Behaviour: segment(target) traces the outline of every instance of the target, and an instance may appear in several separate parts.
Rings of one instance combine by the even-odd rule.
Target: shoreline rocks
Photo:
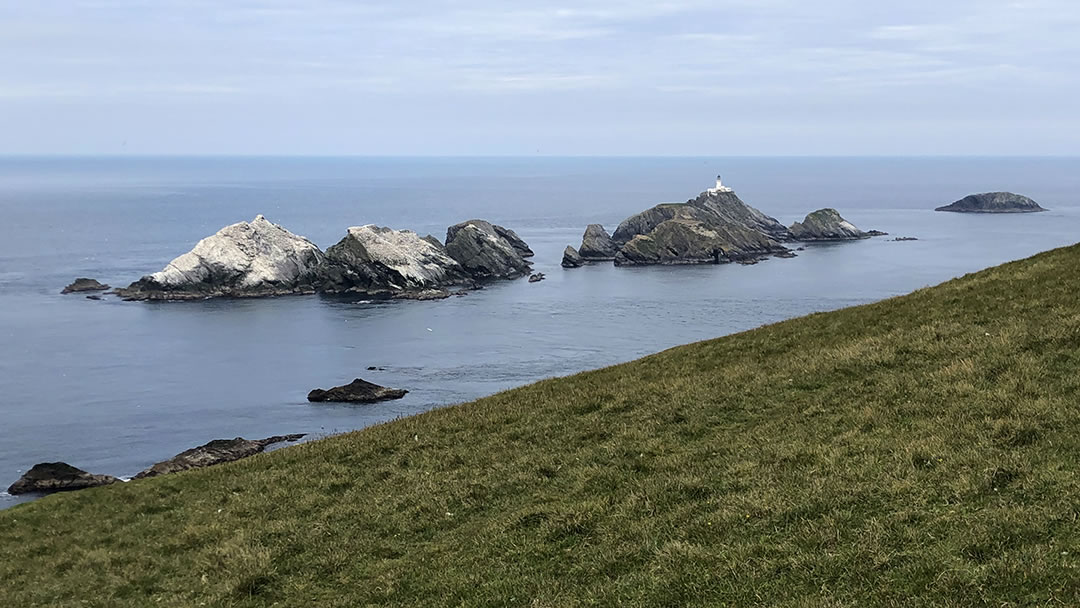
[[[201,240],[191,251],[174,259],[161,271],[143,277],[126,288],[117,289],[115,293],[126,300],[178,300],[217,297],[252,297],[314,293],[324,259],[324,253],[306,238],[298,236],[258,215],[250,222],[240,222],[223,228],[214,235]]]
[[[359,403],[373,403],[388,400],[400,399],[409,392],[403,389],[395,389],[382,386],[356,378],[351,383],[325,390],[316,388],[309,392],[307,398],[308,402],[336,402]]]
[[[31,493],[48,494],[58,492],[78,490],[112,484],[121,481],[117,478],[109,475],[95,475],[63,462],[37,463],[8,488],[7,492],[13,496]]]
[[[109,285],[100,283],[99,281],[89,278],[76,278],[72,283],[63,288],[61,294],[102,291],[110,289]]]
[[[1027,213],[1048,211],[1029,197],[1009,192],[989,192],[969,195],[948,205],[936,208],[935,211],[964,213]]]
[[[824,208],[808,214],[802,222],[795,222],[789,229],[792,236],[795,240],[804,242],[811,241],[830,241],[855,240],[869,238],[871,235],[861,230],[843,218],[834,208]]]
[[[168,460],[157,463],[137,474],[133,479],[139,479],[151,477],[230,462],[251,456],[264,451],[270,445],[283,442],[294,442],[302,438],[306,434],[292,434],[281,436],[275,436],[259,440],[249,440],[239,437],[232,439],[218,439],[180,453]]]

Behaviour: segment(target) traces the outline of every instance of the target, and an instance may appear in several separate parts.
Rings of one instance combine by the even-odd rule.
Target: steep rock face
[[[959,212],[964,213],[1025,213],[1046,211],[1047,210],[1028,197],[1010,192],[990,192],[970,195],[949,205],[936,208],[935,211]]]
[[[790,233],[795,240],[802,241],[825,241],[852,240],[870,238],[869,234],[861,230],[843,218],[834,208],[824,208],[808,214],[802,222],[795,222],[790,228]]]
[[[8,494],[17,495],[31,493],[50,493],[77,490],[111,484],[120,481],[117,477],[106,475],[95,475],[62,462],[36,464],[18,480],[8,488]]]
[[[694,199],[688,201],[688,205],[707,211],[727,222],[749,228],[763,233],[773,239],[780,242],[791,240],[791,236],[787,228],[774,218],[767,215],[757,209],[746,204],[732,191],[708,191],[704,192]]]
[[[282,435],[259,440],[249,440],[241,438],[213,440],[203,445],[185,451],[168,460],[160,462],[137,474],[134,478],[138,479],[172,473],[197,468],[201,468],[245,458],[264,451],[268,446],[276,443],[298,441],[305,434]]]
[[[312,402],[337,402],[360,403],[372,403],[387,400],[398,399],[404,397],[408,391],[403,389],[395,389],[382,386],[357,378],[351,383],[325,390],[316,388],[309,392],[307,399]]]
[[[200,299],[210,297],[244,297],[313,293],[325,255],[307,239],[294,234],[259,215],[252,221],[233,224],[202,240],[189,252],[173,260],[161,271],[147,276],[116,292],[124,299],[134,300]]]
[[[578,251],[579,255],[583,258],[591,260],[613,260],[617,254],[619,246],[604,229],[602,225],[598,224],[590,224],[587,227],[583,236],[582,243]]]
[[[785,247],[769,237],[755,230],[732,224],[711,224],[692,219],[677,218],[663,222],[647,235],[637,235],[622,247],[615,258],[616,266],[660,264],[667,265],[714,263],[724,263],[757,258],[768,254],[786,252]]]
[[[524,240],[519,237],[513,230],[494,224],[492,226],[498,235],[508,242],[511,246],[521,257],[525,258],[534,256],[534,253]]]
[[[462,283],[468,280],[469,276],[457,261],[450,257],[434,237],[420,237],[412,231],[367,225],[358,227],[349,227],[346,237],[326,251],[321,290],[330,293],[353,292],[387,292],[392,293],[420,291]]]
[[[580,267],[584,264],[584,260],[574,248],[568,245],[564,251],[561,266],[564,268],[576,268]]]
[[[613,241],[618,245],[622,245],[628,242],[637,235],[647,235],[663,222],[673,219],[697,220],[705,222],[710,219],[705,212],[687,204],[673,203],[664,203],[631,216],[619,224],[612,236]]]
[[[508,231],[502,228],[497,229],[494,225],[482,220],[470,220],[448,228],[445,248],[448,255],[459,263],[474,280],[507,279],[517,278],[529,274],[530,265],[521,254],[520,246],[516,248],[510,240],[502,235]]]

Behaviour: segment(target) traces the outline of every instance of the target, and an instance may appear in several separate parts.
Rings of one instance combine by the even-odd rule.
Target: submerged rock
[[[580,267],[584,264],[584,260],[574,248],[568,245],[564,251],[561,266],[564,268],[576,268]]]
[[[530,270],[530,263],[524,259],[522,247],[523,241],[517,246],[504,235],[512,235],[513,239],[520,241],[513,232],[483,220],[471,220],[454,225],[448,228],[445,248],[448,255],[458,262],[473,279],[481,281],[496,279],[512,279],[527,275]],[[531,249],[527,255],[532,255]]]
[[[8,493],[12,495],[18,495],[30,493],[50,493],[77,490],[112,484],[121,480],[113,476],[92,474],[62,462],[36,464],[19,479],[8,488]]]
[[[94,279],[88,278],[76,278],[73,282],[65,287],[61,292],[63,294],[84,292],[103,291],[110,289],[109,285],[103,284]]]
[[[293,442],[302,438],[305,434],[291,434],[283,436],[275,436],[259,440],[249,440],[239,437],[232,439],[223,439],[213,440],[201,446],[187,450],[166,461],[160,462],[137,474],[134,478],[138,479],[220,464],[245,458],[264,451],[270,445],[283,442]]]
[[[964,213],[1025,213],[1046,211],[1047,210],[1028,197],[1010,192],[990,192],[969,195],[951,204],[936,208],[935,211],[957,212]]]
[[[534,283],[542,281],[546,278],[543,272],[532,274],[528,277],[528,283]]]
[[[311,402],[338,402],[361,403],[371,403],[402,398],[409,392],[403,389],[394,389],[374,384],[358,378],[348,384],[336,387],[327,390],[315,389],[308,394],[307,399]]]
[[[409,297],[408,293],[429,294],[434,289],[463,283],[469,280],[469,276],[459,263],[449,256],[435,237],[421,237],[409,230],[398,230],[370,225],[349,228],[346,237],[326,251],[320,290],[329,293],[361,292],[368,293],[388,293],[397,297]]]
[[[583,236],[582,243],[578,251],[581,258],[596,261],[613,260],[618,252],[619,246],[604,229],[602,225],[598,224],[590,224],[587,227]]]
[[[799,241],[831,241],[865,239],[871,236],[843,218],[835,209],[825,208],[813,212],[807,215],[803,222],[795,222],[790,228],[790,232],[793,238]]]
[[[161,271],[144,277],[125,288],[117,289],[115,293],[128,300],[175,300],[217,297],[245,297],[313,293],[318,282],[324,258],[322,251],[305,238],[298,236],[258,215],[253,221],[233,224],[200,241],[192,251],[173,260]]]

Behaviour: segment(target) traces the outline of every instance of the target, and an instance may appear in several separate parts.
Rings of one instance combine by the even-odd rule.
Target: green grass
[[[546,381],[449,408],[217,467],[42,499],[0,513],[0,602],[8,606],[631,606],[971,606],[1080,605],[1080,246],[1050,252],[879,303],[801,318],[732,336],[676,348],[628,364]]]

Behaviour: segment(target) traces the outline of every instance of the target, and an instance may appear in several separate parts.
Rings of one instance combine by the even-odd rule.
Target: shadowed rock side
[[[308,393],[307,399],[311,402],[337,402],[360,403],[372,403],[387,400],[398,399],[404,397],[408,391],[403,389],[394,389],[385,387],[356,378],[351,383],[326,390],[316,388]]]
[[[88,278],[76,278],[73,283],[66,286],[61,292],[63,294],[86,292],[103,291],[109,289],[109,285],[103,284],[94,279]]]
[[[530,271],[530,263],[522,257],[522,252],[509,240],[503,235],[512,232],[482,220],[471,220],[448,227],[445,249],[447,254],[459,263],[472,278],[480,281],[498,279],[512,279],[527,275]]]
[[[564,251],[561,266],[564,268],[576,268],[580,267],[584,264],[584,260],[574,248],[568,245]]]
[[[577,251],[581,258],[588,260],[598,261],[613,260],[618,252],[619,246],[600,224],[589,224],[586,229],[580,247]]]
[[[324,256],[320,249],[303,237],[298,236],[258,215],[253,221],[233,224],[200,241],[192,251],[173,260],[162,271],[146,276],[127,287],[115,291],[126,300],[160,300],[199,299],[211,297],[247,297],[313,293],[318,282]]]
[[[525,258],[534,256],[534,253],[524,240],[519,237],[513,230],[494,224],[492,226],[498,235],[508,242],[511,246],[521,257]]]
[[[429,292],[434,289],[468,282],[470,278],[461,265],[447,254],[441,244],[433,237],[422,238],[412,231],[366,225],[348,228],[348,234],[339,242],[326,251],[320,291],[330,293],[361,292],[373,294],[385,293],[404,298],[408,292]]]
[[[802,222],[796,222],[789,228],[794,239],[800,241],[828,241],[851,240],[870,238],[869,234],[861,230],[843,218],[834,208],[824,208],[808,214]]]
[[[112,484],[121,480],[113,476],[92,474],[62,462],[36,464],[19,479],[8,488],[8,493],[12,495],[18,495],[30,493],[50,493],[77,490]]]
[[[138,479],[220,464],[245,458],[264,451],[270,445],[283,442],[293,442],[302,438],[305,434],[291,434],[283,436],[275,436],[259,440],[249,440],[241,438],[213,440],[201,446],[187,450],[166,461],[160,462],[137,474],[134,478]]]
[[[1022,213],[1041,212],[1046,210],[1033,200],[1025,196],[1009,192],[992,192],[969,195],[949,205],[936,208],[935,211],[941,211],[965,213]]]

